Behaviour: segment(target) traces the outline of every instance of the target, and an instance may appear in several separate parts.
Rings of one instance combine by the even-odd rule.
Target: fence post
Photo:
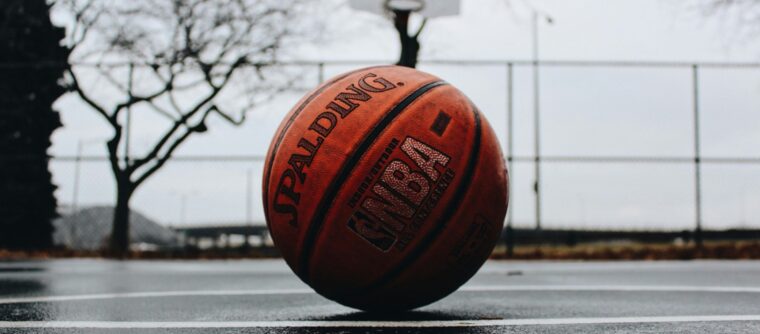
[[[77,142],[77,154],[75,159],[74,172],[74,179],[71,206],[71,213],[75,215],[78,210],[78,198],[79,194],[80,174],[80,169],[82,157],[83,143],[81,139]],[[71,226],[73,227],[77,224],[73,224]]]
[[[697,248],[701,248],[702,244],[702,232],[701,187],[701,156],[700,143],[699,100],[699,88],[698,65],[693,63],[692,68],[693,102],[694,146],[695,187],[695,217],[696,221],[695,232],[695,241]]]
[[[253,226],[253,214],[252,210],[253,194],[253,168],[248,168],[246,172],[246,221],[245,226],[248,227]],[[244,242],[243,247],[247,249],[250,245],[249,240],[251,235],[243,231]]]
[[[324,83],[324,62],[319,62],[318,65],[318,84],[321,84],[323,81]]]
[[[540,174],[541,170],[540,141],[540,106],[539,83],[539,64],[537,60],[533,60],[533,76],[534,90],[533,94],[534,120],[534,167],[535,181],[534,185],[535,199],[535,214],[536,224],[535,228],[539,233],[541,230],[541,191]]]
[[[514,252],[515,240],[513,224],[514,199],[512,195],[513,182],[515,170],[513,161],[514,157],[514,148],[513,144],[514,140],[513,105],[513,63],[509,62],[507,65],[507,152],[507,160],[510,180],[509,183],[510,186],[508,191],[509,197],[509,207],[508,211],[506,232],[505,239],[508,257],[512,257]]]

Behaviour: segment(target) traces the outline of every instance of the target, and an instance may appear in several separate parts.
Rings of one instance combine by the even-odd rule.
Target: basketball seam
[[[458,187],[452,199],[449,203],[434,230],[424,236],[420,242],[399,264],[376,281],[365,287],[363,291],[368,291],[379,288],[390,282],[395,278],[409,266],[420,258],[427,248],[445,228],[452,219],[451,219],[459,208],[472,182],[475,167],[479,158],[482,135],[482,129],[479,112],[474,104],[470,103],[475,121],[475,129],[474,146],[465,169],[464,178]]]
[[[432,82],[426,84],[412,92],[391,108],[387,115],[376,124],[354,150],[351,156],[348,157],[338,172],[329,185],[315,211],[311,223],[308,225],[306,235],[302,243],[303,247],[299,259],[299,269],[297,274],[307,283],[309,283],[309,270],[310,254],[319,233],[323,225],[321,221],[323,220],[332,203],[340,190],[340,186],[344,183],[361,158],[368,150],[375,141],[382,133],[385,128],[413,102],[427,92],[437,87],[447,84],[446,82],[441,80]]]
[[[382,66],[375,66],[358,69],[344,74],[325,83],[310,95],[307,98],[303,103],[300,104],[281,131],[275,134],[277,138],[272,150],[270,159],[265,167],[266,174],[263,181],[264,183],[263,192],[264,212],[266,219],[268,229],[270,224],[268,217],[269,197],[269,189],[272,167],[272,166],[277,155],[277,151],[287,131],[295,121],[295,120],[306,107],[319,95],[334,84],[343,79],[349,76],[362,71],[377,68],[390,67],[395,65],[384,65]]]

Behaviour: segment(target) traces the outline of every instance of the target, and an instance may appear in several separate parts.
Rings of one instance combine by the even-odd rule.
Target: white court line
[[[45,302],[72,301],[91,300],[126,298],[144,298],[167,297],[200,296],[233,296],[256,295],[276,295],[299,294],[305,294],[314,293],[314,291],[309,289],[272,289],[268,290],[200,290],[178,291],[143,292],[121,293],[87,294],[79,295],[46,296],[36,297],[25,297],[0,299],[0,304],[36,303]]]
[[[670,316],[636,317],[571,318],[544,318],[522,319],[482,320],[407,321],[252,321],[206,322],[188,321],[146,322],[100,321],[0,321],[0,329],[48,328],[71,329],[186,329],[193,328],[198,329],[221,328],[376,328],[380,327],[389,328],[427,328],[514,326],[560,325],[566,325],[646,323],[669,323],[714,322],[760,321],[760,315],[727,315],[715,316],[707,315],[705,316]]]
[[[605,285],[596,286],[592,285],[496,285],[492,286],[464,286],[457,291],[470,292],[530,291],[583,291],[590,292],[594,291],[609,292],[689,292],[712,293],[760,293],[760,287],[727,287],[705,286],[643,286]],[[315,293],[310,289],[301,289],[240,290],[202,290],[114,293],[74,295],[4,298],[0,300],[0,304],[12,304],[71,301],[94,300],[126,298],[151,298],[197,296],[248,296],[271,295],[308,294]]]
[[[613,292],[617,291],[624,292],[706,292],[729,293],[760,293],[760,287],[736,287],[714,286],[658,286],[636,285],[493,285],[491,286],[465,286],[457,291],[483,292],[514,291],[600,291]]]

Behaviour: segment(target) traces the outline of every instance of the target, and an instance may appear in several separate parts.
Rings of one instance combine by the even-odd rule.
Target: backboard
[[[389,10],[399,10],[415,12],[427,18],[432,18],[458,15],[460,11],[460,0],[349,0],[349,6],[354,9],[383,15]]]

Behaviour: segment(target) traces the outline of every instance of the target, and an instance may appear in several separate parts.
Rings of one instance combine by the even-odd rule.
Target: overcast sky
[[[553,16],[555,24],[540,24],[539,33],[541,60],[601,60],[698,62],[757,62],[760,58],[760,41],[737,37],[734,25],[700,14],[695,2],[659,0],[563,0],[541,1],[463,0],[461,16],[431,20],[421,36],[422,61],[437,59],[476,60],[526,60],[531,58],[530,5]],[[632,156],[693,157],[692,74],[689,67],[659,68],[555,67],[541,68],[542,154],[550,156]],[[546,227],[643,228],[691,228],[694,221],[694,166],[688,163],[604,164],[547,162],[542,168],[543,210]],[[252,172],[254,221],[263,222],[260,190],[261,162],[182,162],[171,162],[140,189],[133,199],[133,208],[164,224],[182,224],[180,198],[186,197],[185,224],[244,223],[246,216],[246,174]],[[702,155],[713,157],[760,157],[760,68],[720,69],[700,69],[700,108],[702,112]],[[372,14],[355,12],[344,6],[332,12],[330,45],[304,46],[293,57],[315,60],[367,60],[369,64],[394,61],[398,53],[397,36],[389,21]],[[703,168],[704,226],[718,228],[760,224],[760,165],[706,164]],[[246,125],[236,128],[217,120],[210,123],[211,132],[191,138],[175,155],[263,155],[276,126],[302,93],[284,95],[252,112]],[[459,87],[480,107],[506,145],[507,72],[504,65],[474,66],[433,65],[424,63],[418,68],[435,74]],[[75,156],[78,141],[84,141],[84,155],[105,155],[104,139],[111,135],[107,125],[73,95],[61,98],[55,106],[61,113],[64,126],[54,134],[53,156]],[[515,155],[533,155],[532,77],[529,66],[514,67]],[[114,203],[113,177],[105,163],[82,162],[79,206]],[[513,166],[513,213],[516,226],[533,225],[532,163],[518,163]],[[59,203],[71,204],[74,180],[74,162],[53,161],[52,165]],[[151,127],[151,115],[134,114],[133,145],[138,152],[154,143],[158,130]],[[355,66],[327,66],[328,78]]]

